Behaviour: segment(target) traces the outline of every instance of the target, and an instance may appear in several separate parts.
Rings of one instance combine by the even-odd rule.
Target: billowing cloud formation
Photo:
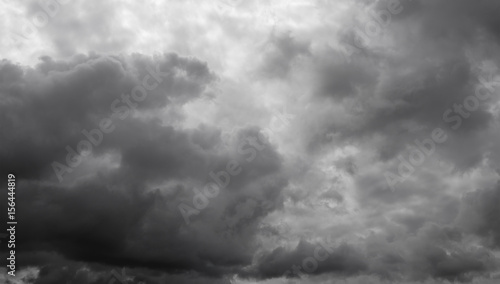
[[[213,3],[156,1],[145,4],[109,1],[91,4],[82,1],[18,4],[6,4],[7,45],[11,47],[0,63],[0,141],[1,174],[15,173],[17,182],[16,197],[18,281],[38,283],[106,283],[116,275],[131,283],[328,283],[341,279],[347,283],[496,283],[500,274],[500,226],[498,219],[500,196],[500,142],[499,5],[494,1],[381,0],[377,1],[217,1]],[[43,12],[49,21],[27,36],[23,25]]]
[[[280,157],[260,134],[258,128],[239,131],[241,139],[227,150],[219,148],[222,143],[220,130],[204,126],[194,129],[176,129],[171,125],[164,125],[161,119],[148,117],[159,109],[163,110],[181,105],[200,96],[214,76],[203,63],[170,54],[153,59],[138,55],[125,58],[96,56],[78,57],[69,62],[57,62],[47,57],[34,68],[24,68],[6,61],[2,64],[4,79],[2,83],[4,129],[15,139],[3,141],[2,160],[13,161],[4,165],[3,172],[10,171],[23,178],[18,183],[18,217],[27,225],[19,230],[18,244],[26,250],[54,250],[69,259],[144,267],[161,268],[171,272],[195,270],[208,275],[220,275],[251,261],[252,226],[272,209],[286,180],[280,173]],[[71,159],[82,159],[81,163],[64,165],[61,176],[64,185],[58,185],[56,177],[60,170],[53,161],[65,161],[64,147],[75,148],[81,139],[102,140],[89,155],[74,155]],[[220,195],[215,197],[199,217],[183,212],[178,205],[184,202],[194,211],[202,205],[193,204],[197,193],[208,180],[219,184]],[[153,81],[156,72],[162,72],[155,89],[148,93],[144,104],[134,99],[134,94],[123,96],[147,75]],[[113,131],[89,137],[84,132],[94,128],[95,122],[106,116],[111,117]],[[250,212],[234,218],[234,209],[249,200]],[[241,242],[227,243],[227,225],[232,228],[231,233]],[[245,171],[230,178],[225,169],[241,170],[245,166]],[[127,112],[114,112],[113,106],[128,107]],[[185,223],[186,217],[195,223],[188,228]],[[130,107],[123,98],[135,104]],[[271,205],[262,207],[264,200]]]
[[[206,65],[199,61],[182,58],[175,54],[168,54],[152,58],[135,54],[127,58],[100,56],[77,56],[68,62],[59,62],[47,57],[41,58],[42,62],[33,68],[24,68],[5,60],[1,63],[2,83],[2,121],[4,134],[11,133],[2,148],[2,159],[11,160],[10,164],[2,166],[2,173],[13,171],[25,177],[37,177],[58,155],[63,154],[66,145],[73,147],[81,140],[86,138],[82,131],[90,131],[104,119],[108,117],[118,121],[131,118],[132,109],[142,112],[166,107],[171,104],[181,104],[200,95],[204,88],[214,77]],[[120,139],[122,131],[134,131],[131,124],[112,121],[109,128],[118,129],[105,140]],[[150,86],[150,90],[140,87],[144,82]],[[105,142],[100,151],[107,147]]]

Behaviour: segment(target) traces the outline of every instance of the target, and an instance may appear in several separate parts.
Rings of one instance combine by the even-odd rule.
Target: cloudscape
[[[146,284],[181,283],[282,284],[288,283],[403,284],[500,283],[500,2],[493,0],[201,0],[91,1],[77,0],[1,0],[0,5],[0,172],[1,182],[0,284]]]

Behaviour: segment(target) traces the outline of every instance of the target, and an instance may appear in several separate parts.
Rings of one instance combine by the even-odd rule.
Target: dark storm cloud
[[[401,1],[402,12],[393,14],[375,37],[359,36],[366,24],[364,16],[334,23],[335,31],[324,35],[313,19],[305,19],[304,29],[271,35],[255,54],[235,50],[247,44],[239,34],[250,29],[234,16],[240,7],[225,15],[227,25],[206,32],[228,50],[224,76],[231,77],[217,105],[204,105],[202,99],[220,78],[205,61],[172,53],[150,56],[140,54],[114,55],[116,50],[126,50],[136,40],[143,46],[140,27],[127,27],[127,20],[136,19],[152,24],[165,11],[155,6],[137,12],[136,18],[123,18],[113,1],[93,5],[96,11],[83,9],[85,0],[69,4],[38,35],[50,39],[57,55],[74,55],[61,61],[44,55],[35,66],[23,66],[8,60],[0,61],[0,174],[17,174],[18,260],[20,267],[36,266],[42,269],[36,283],[106,283],[112,271],[123,271],[136,282],[157,283],[233,283],[235,275],[249,281],[300,276],[300,280],[372,276],[384,282],[428,281],[434,283],[465,282],[498,270],[500,184],[485,188],[500,172],[499,116],[491,108],[498,100],[498,48],[500,44],[499,5],[494,0]],[[431,137],[436,126],[444,130],[447,138],[408,179],[391,188],[383,172],[398,170],[400,156],[407,160],[412,145]],[[54,172],[54,162],[67,162],[67,147],[75,148],[82,139],[89,139],[83,132],[98,128],[103,118],[112,118],[112,129],[72,171],[61,176]],[[210,22],[193,10],[185,27],[180,16],[174,20],[174,45],[195,54],[205,47],[205,39],[190,45]],[[266,123],[268,107],[290,100],[300,91],[299,98],[290,108],[298,119],[281,133],[265,137],[258,126]],[[359,8],[378,13],[387,9],[388,1],[359,1]],[[466,116],[458,114],[456,104],[463,104],[474,95],[479,105]],[[228,119],[233,140],[225,142],[221,127],[213,123]],[[145,100],[131,99],[131,94],[141,86],[149,86]],[[90,46],[109,55],[75,55]],[[32,1],[25,12],[31,17],[41,8]],[[257,79],[250,74],[241,79],[240,63],[245,70],[257,70]],[[219,186],[217,193],[207,192],[209,182]],[[319,242],[329,233],[335,244]],[[352,10],[347,3],[341,12],[349,16]],[[445,166],[431,164],[438,158]],[[166,43],[173,35],[165,32]],[[304,229],[311,233],[303,238]]]
[[[464,226],[466,230],[482,237],[485,245],[489,247],[496,248],[500,247],[500,220],[496,217],[499,213],[500,195],[500,181],[495,188],[477,190],[467,194],[464,198],[459,218],[459,223]]]
[[[474,275],[483,273],[494,267],[495,263],[490,253],[485,249],[470,250],[462,248],[463,235],[459,228],[443,226],[433,223],[427,223],[414,234],[396,237],[390,237],[376,234],[372,234],[366,241],[366,247],[369,258],[371,270],[384,278],[397,279],[403,274],[407,274],[413,280],[423,280],[431,276],[432,278],[463,281],[470,281]]]
[[[124,268],[117,266],[113,266],[92,262],[74,261],[66,259],[54,253],[48,253],[20,253],[18,256],[24,260],[30,260],[30,264],[38,266],[38,277],[32,274],[22,278],[26,283],[41,284],[66,283],[98,284],[121,283],[139,283],[143,282],[149,284],[178,283],[231,283],[227,278],[217,278],[207,277],[193,272],[182,274],[169,274],[163,271],[144,268]],[[33,271],[35,267],[31,266],[25,270]]]
[[[251,263],[253,248],[253,237],[257,231],[258,221],[277,206],[281,188],[286,184],[279,171],[279,157],[270,149],[255,159],[255,163],[242,164],[245,174],[232,180],[229,186],[211,200],[207,208],[191,218],[191,223],[188,227],[178,207],[179,202],[186,202],[191,205],[193,185],[182,181],[191,180],[205,181],[201,174],[203,165],[191,168],[179,164],[175,167],[166,165],[172,160],[178,162],[187,155],[201,155],[188,140],[165,140],[160,138],[186,137],[182,134],[167,128],[167,136],[159,136],[154,144],[147,135],[138,139],[137,144],[145,144],[152,154],[143,153],[139,159],[123,158],[121,167],[81,180],[74,186],[59,186],[38,181],[19,182],[19,220],[26,225],[18,230],[21,236],[18,240],[20,251],[36,251],[40,249],[57,252],[69,259],[127,266],[146,267],[169,272],[196,271],[203,274],[214,276],[237,272],[244,266]],[[235,207],[249,198],[253,204],[249,212],[241,215]],[[156,189],[147,184],[159,181],[174,181],[173,185]],[[256,206],[268,200],[277,204],[262,208]],[[211,162],[219,163],[226,159],[222,156],[210,158]],[[149,167],[149,172],[139,171],[145,162]],[[230,239],[225,233],[228,227],[232,227]],[[212,169],[205,165],[204,172],[207,176]],[[261,164],[270,165],[275,164],[274,168],[267,168]],[[129,136],[138,134],[130,131]],[[124,149],[124,156],[130,155]],[[178,150],[168,152],[169,148]]]
[[[458,281],[469,281],[476,276],[495,268],[497,264],[488,250],[484,249],[469,250],[461,248],[464,235],[460,228],[444,226],[429,222],[411,234],[401,234],[396,231],[391,235],[390,231],[382,234],[373,233],[364,240],[363,244],[353,245],[334,245],[327,243],[313,244],[303,240],[292,250],[281,247],[269,252],[260,258],[253,277],[261,278],[278,277],[282,276],[303,278],[313,275],[352,275],[369,274],[376,275],[386,281],[403,281],[403,279],[423,280],[430,277],[443,280]]]
[[[57,252],[67,259],[125,266],[146,267],[172,273],[191,271],[218,277],[228,273],[234,273],[252,261],[253,241],[259,220],[280,205],[280,190],[286,185],[286,178],[281,172],[282,158],[260,133],[259,128],[247,128],[237,132],[238,141],[228,149],[222,150],[221,130],[203,125],[193,129],[177,129],[158,120],[140,116],[129,115],[122,120],[115,119],[114,130],[106,135],[87,160],[114,154],[118,157],[118,167],[105,168],[92,175],[65,177],[73,183],[57,184],[50,166],[53,161],[64,160],[64,146],[76,144],[82,138],[81,130],[95,128],[96,121],[114,113],[110,106],[125,93],[129,93],[148,75],[150,85],[157,77],[161,81],[135,109],[136,114],[149,114],[165,108],[178,108],[190,100],[197,99],[215,77],[202,62],[169,54],[152,58],[136,54],[127,57],[103,56],[77,56],[68,61],[55,61],[45,56],[35,68],[22,67],[4,60],[1,65],[2,131],[8,139],[2,141],[1,159],[8,162],[1,170],[14,172],[18,176],[19,204],[19,219],[26,224],[19,231],[18,243],[23,254],[41,250]],[[242,172],[234,176],[219,195],[210,200],[206,209],[191,217],[191,225],[187,225],[178,205],[183,202],[193,207],[194,189],[213,179],[211,173],[224,181],[223,172],[231,161],[238,161]],[[21,265],[42,264],[20,261]]]
[[[329,244],[313,244],[306,241],[301,241],[294,249],[290,251],[282,247],[277,248],[268,254],[264,255],[259,261],[256,273],[260,278],[281,277],[279,276],[294,277],[298,277],[305,274],[320,274],[332,272],[345,275],[353,274],[367,270],[367,266],[364,256],[354,248],[348,245],[341,245],[337,247],[333,247]],[[307,263],[313,257],[317,258],[315,259],[316,266]]]
[[[200,95],[204,88],[214,77],[205,64],[199,61],[180,57],[175,54],[166,54],[152,58],[137,54],[129,57],[100,56],[96,55],[84,56],[76,56],[70,61],[55,61],[48,57],[42,57],[40,63],[33,68],[20,66],[5,60],[0,64],[2,79],[0,84],[1,96],[2,136],[7,138],[2,143],[0,157],[4,160],[9,161],[9,165],[3,164],[1,172],[11,171],[26,177],[39,177],[42,171],[46,171],[51,162],[58,159],[64,160],[65,148],[68,144],[75,147],[78,142],[85,138],[81,132],[85,130],[89,131],[98,126],[101,119],[112,116],[125,116],[127,109],[126,99],[130,100],[130,93],[147,75],[149,84],[158,86],[147,93],[147,101],[133,104],[141,111],[163,107],[170,103],[181,104]],[[160,79],[155,83],[154,75]],[[181,70],[186,75],[180,75]]]

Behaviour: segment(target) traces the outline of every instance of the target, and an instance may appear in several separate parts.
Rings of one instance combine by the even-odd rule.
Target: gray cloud
[[[17,177],[16,212],[18,220],[17,253],[19,269],[39,272],[34,283],[107,283],[112,271],[123,272],[130,282],[161,283],[325,283],[341,279],[348,283],[494,283],[499,271],[500,227],[498,220],[500,158],[498,70],[499,6],[494,0],[382,1],[292,2],[282,5],[253,1],[235,5],[192,2],[136,4],[111,1],[89,4],[82,0],[66,4],[36,35],[13,48],[0,63],[0,174],[14,173]],[[8,8],[25,16],[7,15],[5,23],[12,30],[44,9],[32,0],[26,4],[8,4]],[[424,160],[394,185],[387,181],[387,173],[398,174],[421,151]],[[86,155],[72,156],[83,140],[92,148]],[[439,128],[447,138],[437,143],[433,133]],[[43,54],[35,64],[29,60],[36,53]],[[370,36],[369,26],[378,25],[378,32]],[[402,10],[388,14],[395,2]],[[318,267],[305,267],[314,258]],[[319,250],[329,254],[320,260]],[[289,272],[301,266],[302,273]]]

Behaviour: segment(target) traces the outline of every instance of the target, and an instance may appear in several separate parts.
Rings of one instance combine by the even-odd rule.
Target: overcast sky
[[[379,284],[499,283],[500,279],[500,5],[496,0],[328,0],[98,1],[71,0],[29,1],[1,0],[0,5],[0,173],[3,179],[10,173],[16,174],[16,212],[18,219],[16,235],[17,276],[6,283],[155,283],[312,283]],[[3,243],[0,251],[4,261],[7,250]]]

